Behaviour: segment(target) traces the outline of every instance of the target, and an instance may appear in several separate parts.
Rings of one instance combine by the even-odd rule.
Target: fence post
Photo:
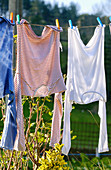
[[[16,15],[19,14],[21,19],[23,12],[23,0],[9,0],[9,16],[12,11],[13,13],[13,18],[15,22],[16,20]],[[13,44],[13,68],[15,68],[16,64],[16,46],[17,45]],[[14,34],[18,33],[16,31],[16,26],[14,26]]]
[[[96,148],[96,157],[100,157],[100,154],[98,152],[98,148]]]

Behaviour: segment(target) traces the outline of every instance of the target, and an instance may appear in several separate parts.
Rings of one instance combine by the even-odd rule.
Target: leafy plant
[[[67,164],[63,158],[65,157],[63,156],[61,156],[61,150],[63,146],[63,145],[64,144],[60,145],[56,143],[54,148],[49,150],[50,151],[45,151],[46,155],[39,159],[39,163],[42,165],[37,169],[40,170],[67,170],[70,169],[66,166]]]
[[[26,97],[26,96],[22,98],[22,102],[24,110],[24,127],[25,135],[26,151],[22,152],[16,151],[12,151],[1,149],[0,156],[0,168],[5,170],[5,169],[9,170],[10,169],[24,169],[24,170],[29,168],[30,169],[36,169],[40,167],[40,159],[43,155],[44,157],[47,151],[47,155],[48,157],[48,152],[49,146],[50,137],[52,113],[51,109],[48,106],[52,101],[51,97],[40,98],[36,98]],[[57,155],[57,161],[59,161],[65,164],[65,162],[60,154],[60,149],[62,148],[58,146],[60,145],[56,145],[53,154],[56,153]],[[6,105],[4,100],[3,99],[0,103],[1,110],[2,114],[2,117],[1,122],[4,122],[5,116],[5,111]],[[49,150],[50,153],[52,151],[50,150]],[[59,165],[56,162],[57,166]]]
[[[81,169],[82,170],[82,169],[91,170],[107,170],[111,169],[111,159],[107,157],[100,159],[99,157],[95,157],[91,159],[87,158],[89,157],[83,153],[80,153],[80,155],[81,161],[75,158],[71,158],[71,165],[73,168],[75,170]],[[70,161],[66,163],[68,163],[68,165],[70,165]]]

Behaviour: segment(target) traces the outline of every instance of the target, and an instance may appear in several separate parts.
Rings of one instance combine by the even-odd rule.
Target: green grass
[[[74,105],[75,107],[71,113],[71,130],[73,131],[72,136],[75,135],[78,137],[72,141],[72,145],[70,146],[75,149],[75,153],[78,150],[83,150],[88,149],[95,150],[95,149],[98,145],[99,133],[100,119],[97,113],[98,113],[98,102],[96,102],[91,104],[85,105],[80,105],[76,104]],[[111,141],[111,137],[110,133],[111,129],[111,113],[110,115],[111,107],[111,102],[108,102],[107,105],[107,122],[108,130],[109,144],[110,149],[111,147],[110,148]]]
[[[88,123],[96,123],[96,120],[99,124],[100,119],[98,115],[98,102],[94,102],[96,103],[93,103],[85,105],[74,104],[75,109],[72,110],[71,115],[71,121],[85,122]],[[106,111],[107,111],[106,115],[107,119],[107,123],[110,124],[111,122],[111,101],[109,101],[106,105]]]

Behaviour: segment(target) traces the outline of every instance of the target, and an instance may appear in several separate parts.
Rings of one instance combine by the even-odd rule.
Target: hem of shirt
[[[99,148],[98,153],[107,152],[109,151],[109,148],[104,148],[106,149],[100,149]]]
[[[71,99],[70,101],[74,102],[73,103],[81,104],[85,105],[83,104],[88,104],[96,102],[102,101],[106,103],[108,101],[106,101],[99,99],[93,101],[85,102],[87,103],[83,102],[79,101],[79,102]]]
[[[12,148],[7,147],[9,146],[4,146],[0,145],[0,148],[7,150],[15,150]]]

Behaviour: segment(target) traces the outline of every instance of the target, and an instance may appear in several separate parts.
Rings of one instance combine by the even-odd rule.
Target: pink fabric
[[[20,74],[17,73],[20,73],[21,69],[21,56],[20,58],[21,53],[20,48],[22,44],[21,45],[21,41],[19,35],[20,33],[18,32],[20,32],[17,26],[18,39],[17,37],[17,59],[16,68],[16,72],[14,80],[15,90],[16,103],[17,115],[17,134],[14,146],[14,149],[20,151],[24,151],[25,149],[25,143],[24,130],[23,115],[22,103],[21,96],[21,79]]]
[[[17,106],[17,111],[18,119],[17,117],[18,127],[18,136],[16,143],[18,143],[16,146],[16,151],[18,146],[18,150],[23,150],[25,149],[24,142],[23,128],[23,124],[19,124],[24,121],[23,120],[21,101],[21,95],[40,97],[44,97],[51,94],[56,93],[61,93],[66,89],[62,75],[61,71],[60,62],[59,50],[60,40],[60,33],[62,29],[58,30],[57,27],[53,26],[46,26],[43,31],[41,36],[37,36],[33,31],[30,26],[26,20],[22,20],[20,25],[17,25],[17,68],[15,76],[15,86]],[[62,109],[58,109],[58,108],[62,108],[62,102],[59,102],[62,94],[58,94],[60,95],[56,95],[56,100],[54,110],[56,110],[57,112],[54,111],[54,115],[52,122],[52,132],[51,145],[57,142],[58,143],[60,139],[60,122],[58,125],[58,121],[61,122]],[[57,133],[53,133],[55,130],[59,132]],[[20,148],[19,146],[20,143]]]
[[[60,133],[61,125],[62,111],[62,93],[57,93],[55,94],[54,103],[54,110],[53,117],[52,121],[53,119],[52,124],[51,135],[51,139],[50,146],[53,146],[53,148],[55,143],[59,143],[60,139]]]
[[[14,149],[18,151],[24,151],[25,149],[25,143],[24,130],[23,115],[22,103],[21,96],[21,83],[20,85],[21,80],[19,75],[17,73],[14,80],[15,86],[15,91],[16,101],[17,117],[17,134],[14,146]]]

